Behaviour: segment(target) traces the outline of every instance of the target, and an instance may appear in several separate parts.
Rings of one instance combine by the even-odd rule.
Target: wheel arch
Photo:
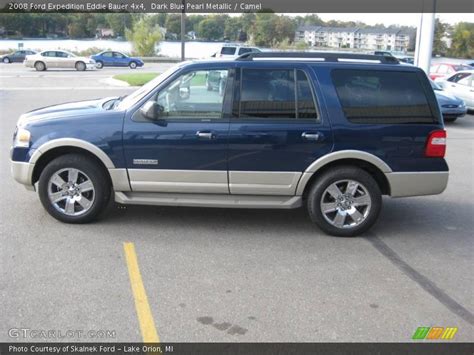
[[[302,175],[297,187],[296,195],[301,195],[305,198],[314,181],[325,172],[337,166],[356,166],[368,172],[376,181],[383,195],[390,195],[390,184],[385,174],[392,172],[391,168],[379,158],[369,153],[358,151],[345,150],[332,153],[317,160],[312,164],[308,168]]]
[[[49,162],[58,157],[65,154],[76,153],[88,156],[99,164],[106,172],[110,179],[111,178],[109,169],[114,169],[115,167],[110,158],[100,149],[91,143],[77,139],[68,138],[66,139],[59,139],[50,141],[40,146],[31,157],[30,162],[34,167],[32,174],[32,184],[35,184],[38,180],[41,173],[44,168]]]

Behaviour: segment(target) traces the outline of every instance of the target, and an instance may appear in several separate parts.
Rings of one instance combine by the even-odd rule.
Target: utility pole
[[[185,15],[185,7],[186,5],[185,0],[182,0],[182,7],[183,5],[181,16],[181,61],[185,61]]]
[[[420,17],[420,22],[417,28],[417,32],[415,52],[415,65],[419,67],[429,74],[430,67],[432,54],[434,36],[435,26],[435,22],[436,0],[425,0],[430,8],[431,12],[424,12],[426,8],[424,7],[423,11]]]

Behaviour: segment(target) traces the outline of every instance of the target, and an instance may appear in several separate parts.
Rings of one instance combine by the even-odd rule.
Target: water
[[[12,49],[17,49],[19,43],[23,43],[23,48],[41,51],[59,49],[71,51],[81,51],[95,47],[104,50],[115,50],[130,53],[132,49],[131,43],[126,41],[106,40],[63,40],[45,39],[11,40],[2,39],[0,42],[0,50],[4,51]],[[216,52],[222,46],[223,42],[186,42],[186,58],[205,58],[210,56]],[[158,46],[159,54],[163,56],[180,58],[181,54],[181,42],[162,41]]]

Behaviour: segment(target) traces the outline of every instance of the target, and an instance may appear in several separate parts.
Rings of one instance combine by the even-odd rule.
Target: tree
[[[217,40],[223,38],[224,34],[224,28],[218,18],[213,16],[203,20],[199,23],[198,28],[198,37],[208,40]]]
[[[125,30],[132,28],[134,20],[133,19],[132,14],[126,13],[109,13],[104,16],[107,24],[113,31],[115,36],[125,36]]]
[[[446,44],[442,39],[445,35],[447,27],[447,25],[446,24],[441,22],[438,18],[436,18],[435,23],[435,28],[433,45],[433,49],[432,51],[433,55],[439,54],[443,56],[446,52],[447,48]]]
[[[138,55],[143,56],[151,56],[155,55],[155,47],[162,38],[162,34],[157,26],[154,27],[150,26],[149,22],[145,17],[134,23],[132,30],[126,28],[125,32],[127,40],[131,41],[133,45],[134,50]]]
[[[468,59],[474,59],[474,23],[460,22],[455,26],[452,37],[452,42],[450,54],[456,57]]]

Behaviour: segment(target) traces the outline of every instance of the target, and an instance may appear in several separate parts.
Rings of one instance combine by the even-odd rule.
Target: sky
[[[386,13],[366,13],[362,14],[352,13],[317,13],[318,16],[325,21],[331,20],[350,21],[360,21],[370,25],[374,25],[378,23],[382,23],[386,26],[397,24],[403,26],[417,26],[420,20],[420,13],[406,13],[402,14]],[[459,22],[473,22],[472,14],[462,13],[455,13],[451,14],[443,13],[435,15],[442,21],[453,25]],[[298,14],[303,16],[306,14]]]

